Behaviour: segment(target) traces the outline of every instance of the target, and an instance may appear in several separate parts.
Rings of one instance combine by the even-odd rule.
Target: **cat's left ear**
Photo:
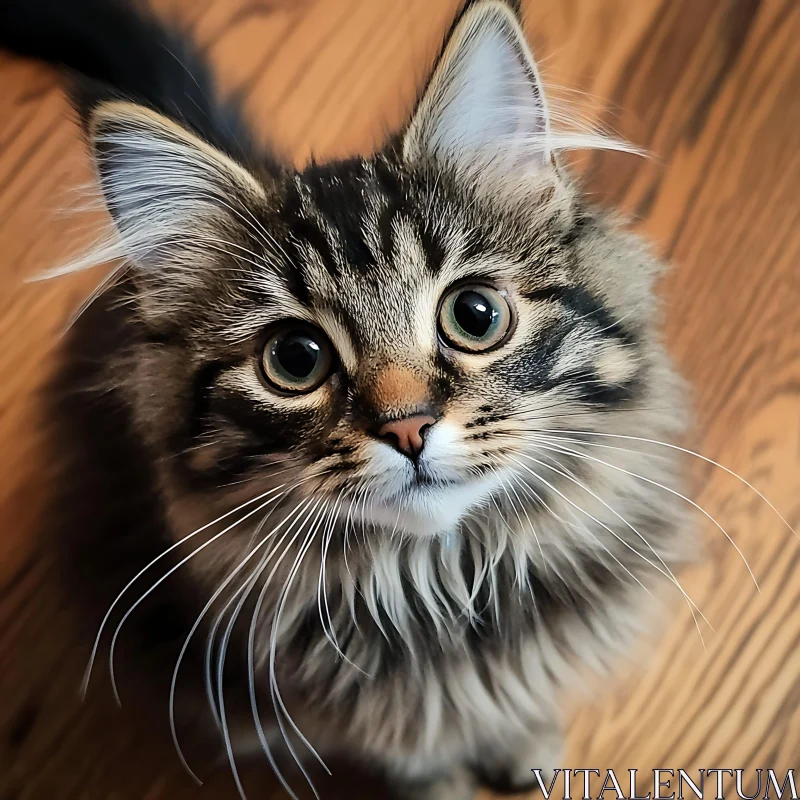
[[[403,139],[403,157],[408,162],[432,158],[448,164],[460,172],[482,172],[489,169],[511,174],[549,164],[552,158],[548,145],[549,120],[541,81],[515,10],[503,0],[477,0],[466,7],[453,30]]]

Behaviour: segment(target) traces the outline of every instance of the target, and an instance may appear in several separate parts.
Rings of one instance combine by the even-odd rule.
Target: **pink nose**
[[[424,435],[427,429],[435,423],[435,419],[427,415],[417,415],[410,417],[386,423],[378,431],[378,436],[389,441],[396,449],[413,459],[418,457],[424,447]]]

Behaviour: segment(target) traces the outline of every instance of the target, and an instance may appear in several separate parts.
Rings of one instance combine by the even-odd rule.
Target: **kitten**
[[[85,389],[55,407],[73,456],[71,476],[107,502],[91,522],[111,548],[125,537],[165,538],[146,576],[149,595],[182,576],[203,597],[192,639],[209,642],[209,696],[235,770],[234,748],[222,705],[224,668],[241,669],[250,680],[253,737],[277,770],[272,751],[286,747],[299,760],[343,753],[383,767],[400,793],[416,798],[468,799],[478,783],[516,791],[533,784],[532,767],[550,771],[562,763],[561,696],[579,683],[583,668],[606,669],[647,623],[647,596],[657,581],[671,581],[692,544],[675,491],[682,475],[676,452],[634,438],[674,442],[685,426],[681,387],[661,344],[653,285],[661,267],[643,244],[607,213],[588,204],[557,155],[576,141],[551,130],[543,89],[514,5],[498,0],[476,0],[463,7],[408,124],[376,154],[293,169],[254,146],[235,107],[217,102],[208,69],[184,38],[122,0],[19,0],[0,9],[0,45],[84,73],[73,93],[116,233],[84,262],[122,258],[126,265],[74,325],[64,353],[64,375]],[[132,589],[118,596],[111,612],[140,606]],[[65,515],[80,513],[70,488],[59,506]]]

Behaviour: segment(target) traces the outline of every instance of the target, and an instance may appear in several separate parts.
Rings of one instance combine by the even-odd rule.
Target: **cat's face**
[[[530,492],[531,457],[548,458],[539,436],[547,430],[602,426],[640,401],[647,381],[646,328],[649,313],[650,263],[630,242],[582,207],[574,190],[552,161],[540,84],[517,23],[502,3],[478,3],[459,24],[408,129],[398,142],[377,156],[276,174],[235,163],[171,122],[130,104],[110,103],[96,111],[93,129],[104,192],[134,261],[135,300],[147,335],[138,349],[135,375],[146,425],[198,486],[245,481],[295,486],[301,495],[322,497],[345,515],[393,531],[424,535],[453,530],[471,510],[488,505],[500,494]]]

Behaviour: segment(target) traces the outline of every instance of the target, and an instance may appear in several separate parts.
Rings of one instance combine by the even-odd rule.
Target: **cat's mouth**
[[[385,503],[401,506],[419,498],[435,496],[437,492],[441,492],[451,489],[455,489],[465,486],[469,481],[453,478],[445,478],[429,475],[416,470],[414,474],[403,483],[386,491],[382,496]]]
[[[410,480],[407,488],[415,489],[416,488],[442,488],[454,486],[460,486],[464,484],[464,480],[453,478],[445,478],[433,475],[417,468]]]
[[[480,478],[436,475],[421,469],[416,469],[397,484],[373,495],[371,499],[354,507],[355,513],[365,521],[378,526],[417,535],[430,535],[454,531],[467,513],[472,509],[483,504],[497,487],[495,478],[490,476]]]
[[[399,498],[417,492],[432,492],[463,487],[473,482],[473,476],[463,476],[450,469],[446,470],[423,459],[414,464],[413,469],[406,472],[404,479],[399,484],[394,496]]]

